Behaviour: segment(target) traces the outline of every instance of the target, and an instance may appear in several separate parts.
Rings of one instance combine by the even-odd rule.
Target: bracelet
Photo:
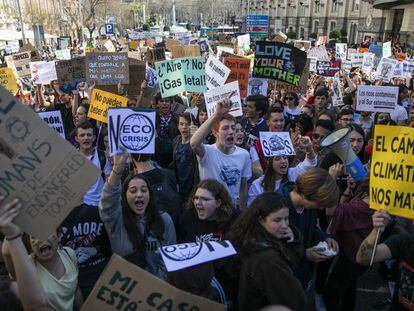
[[[4,238],[8,241],[10,241],[20,238],[22,235],[22,233],[20,233],[12,237],[6,237]]]

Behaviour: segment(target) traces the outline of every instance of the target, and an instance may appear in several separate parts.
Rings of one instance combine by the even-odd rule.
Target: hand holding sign
[[[388,224],[390,219],[390,216],[386,210],[380,209],[382,210],[377,210],[372,216],[373,223],[373,227],[383,232]]]
[[[216,112],[215,110],[216,115],[220,116],[220,117],[225,115],[225,114],[229,113],[230,110],[232,105],[231,101],[228,98],[218,102],[216,106]]]
[[[16,199],[4,204],[2,203],[0,206],[0,232],[4,235],[6,239],[9,239],[15,237],[21,233],[19,227],[12,222],[19,213],[22,207],[22,203],[17,199]],[[0,196],[0,202],[2,202],[5,196]]]

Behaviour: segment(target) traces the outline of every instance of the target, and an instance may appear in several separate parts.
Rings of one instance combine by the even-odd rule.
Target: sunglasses
[[[321,140],[325,138],[326,136],[318,134],[319,133],[312,133],[312,137],[315,139],[321,139]]]

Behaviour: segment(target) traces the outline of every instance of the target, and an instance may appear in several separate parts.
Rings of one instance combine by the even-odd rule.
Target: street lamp
[[[22,37],[23,45],[27,44],[26,43],[26,39],[24,30],[24,26],[22,13],[21,9],[20,0],[16,0],[19,14],[19,19],[21,27]]]

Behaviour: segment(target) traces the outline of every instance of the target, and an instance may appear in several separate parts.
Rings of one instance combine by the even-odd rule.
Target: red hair
[[[215,123],[212,129],[212,131],[218,132],[218,129],[219,131],[221,121],[226,120],[236,122],[236,118],[230,114],[228,113],[224,115],[223,115],[220,120]]]

